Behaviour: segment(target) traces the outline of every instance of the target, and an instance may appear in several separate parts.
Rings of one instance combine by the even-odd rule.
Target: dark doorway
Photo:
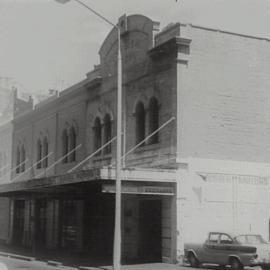
[[[25,205],[25,201],[23,200],[15,200],[14,203],[14,212],[13,231],[13,242],[14,244],[19,246],[23,245],[23,237],[24,225]]]
[[[46,247],[46,227],[47,219],[46,221],[47,213],[46,215],[47,209],[47,204],[46,199],[38,199],[37,201],[36,199],[35,218],[35,238],[36,248],[41,249],[47,248]]]
[[[141,200],[139,207],[139,257],[141,262],[161,262],[161,200]]]
[[[114,225],[115,199],[114,195],[110,194],[94,196],[86,202],[84,216],[84,248],[88,253],[97,258],[102,258],[107,261],[107,260],[111,260],[113,249]]]
[[[61,219],[61,248],[71,252],[76,250],[78,233],[77,214],[77,206],[78,202],[79,201],[70,199],[71,200],[65,200],[61,201],[61,206],[60,204],[62,214]]]

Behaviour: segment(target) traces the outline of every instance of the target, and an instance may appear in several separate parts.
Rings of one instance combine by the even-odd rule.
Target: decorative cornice
[[[149,50],[148,52],[150,56],[151,57],[156,58],[154,57],[165,55],[169,53],[173,50],[178,49],[178,51],[183,52],[189,52],[189,48],[191,41],[191,39],[180,37],[173,37],[165,42]]]

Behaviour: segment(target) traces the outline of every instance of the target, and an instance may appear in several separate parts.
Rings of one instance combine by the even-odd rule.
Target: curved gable
[[[121,47],[123,66],[124,69],[128,69],[129,67],[140,63],[145,60],[146,54],[153,45],[153,39],[154,33],[157,23],[146,17],[141,15],[131,15],[127,17],[124,16],[120,17],[118,25],[120,25],[121,31]],[[103,78],[110,77],[116,74],[118,45],[117,34],[117,29],[113,28],[106,38],[101,47],[99,53],[100,54],[101,72]]]

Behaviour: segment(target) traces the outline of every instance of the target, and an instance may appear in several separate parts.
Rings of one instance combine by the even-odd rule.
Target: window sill
[[[143,145],[134,150],[135,153],[138,153],[147,151],[156,150],[160,148],[160,142],[159,142],[157,143],[156,143],[148,145],[146,144],[147,145]]]
[[[98,161],[107,160],[112,158],[112,154],[111,153],[109,154],[103,154],[96,156],[93,157],[94,162],[95,161]]]

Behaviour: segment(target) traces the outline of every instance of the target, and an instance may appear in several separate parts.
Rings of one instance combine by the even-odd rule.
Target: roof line
[[[190,23],[180,23],[180,26],[189,26],[195,28],[203,29],[204,30],[211,31],[215,32],[228,34],[237,36],[241,36],[242,37],[256,39],[261,40],[270,41],[270,38],[257,36],[253,35],[243,34],[235,32],[228,31],[224,30],[222,30],[215,28],[207,27],[199,25],[195,25]]]

